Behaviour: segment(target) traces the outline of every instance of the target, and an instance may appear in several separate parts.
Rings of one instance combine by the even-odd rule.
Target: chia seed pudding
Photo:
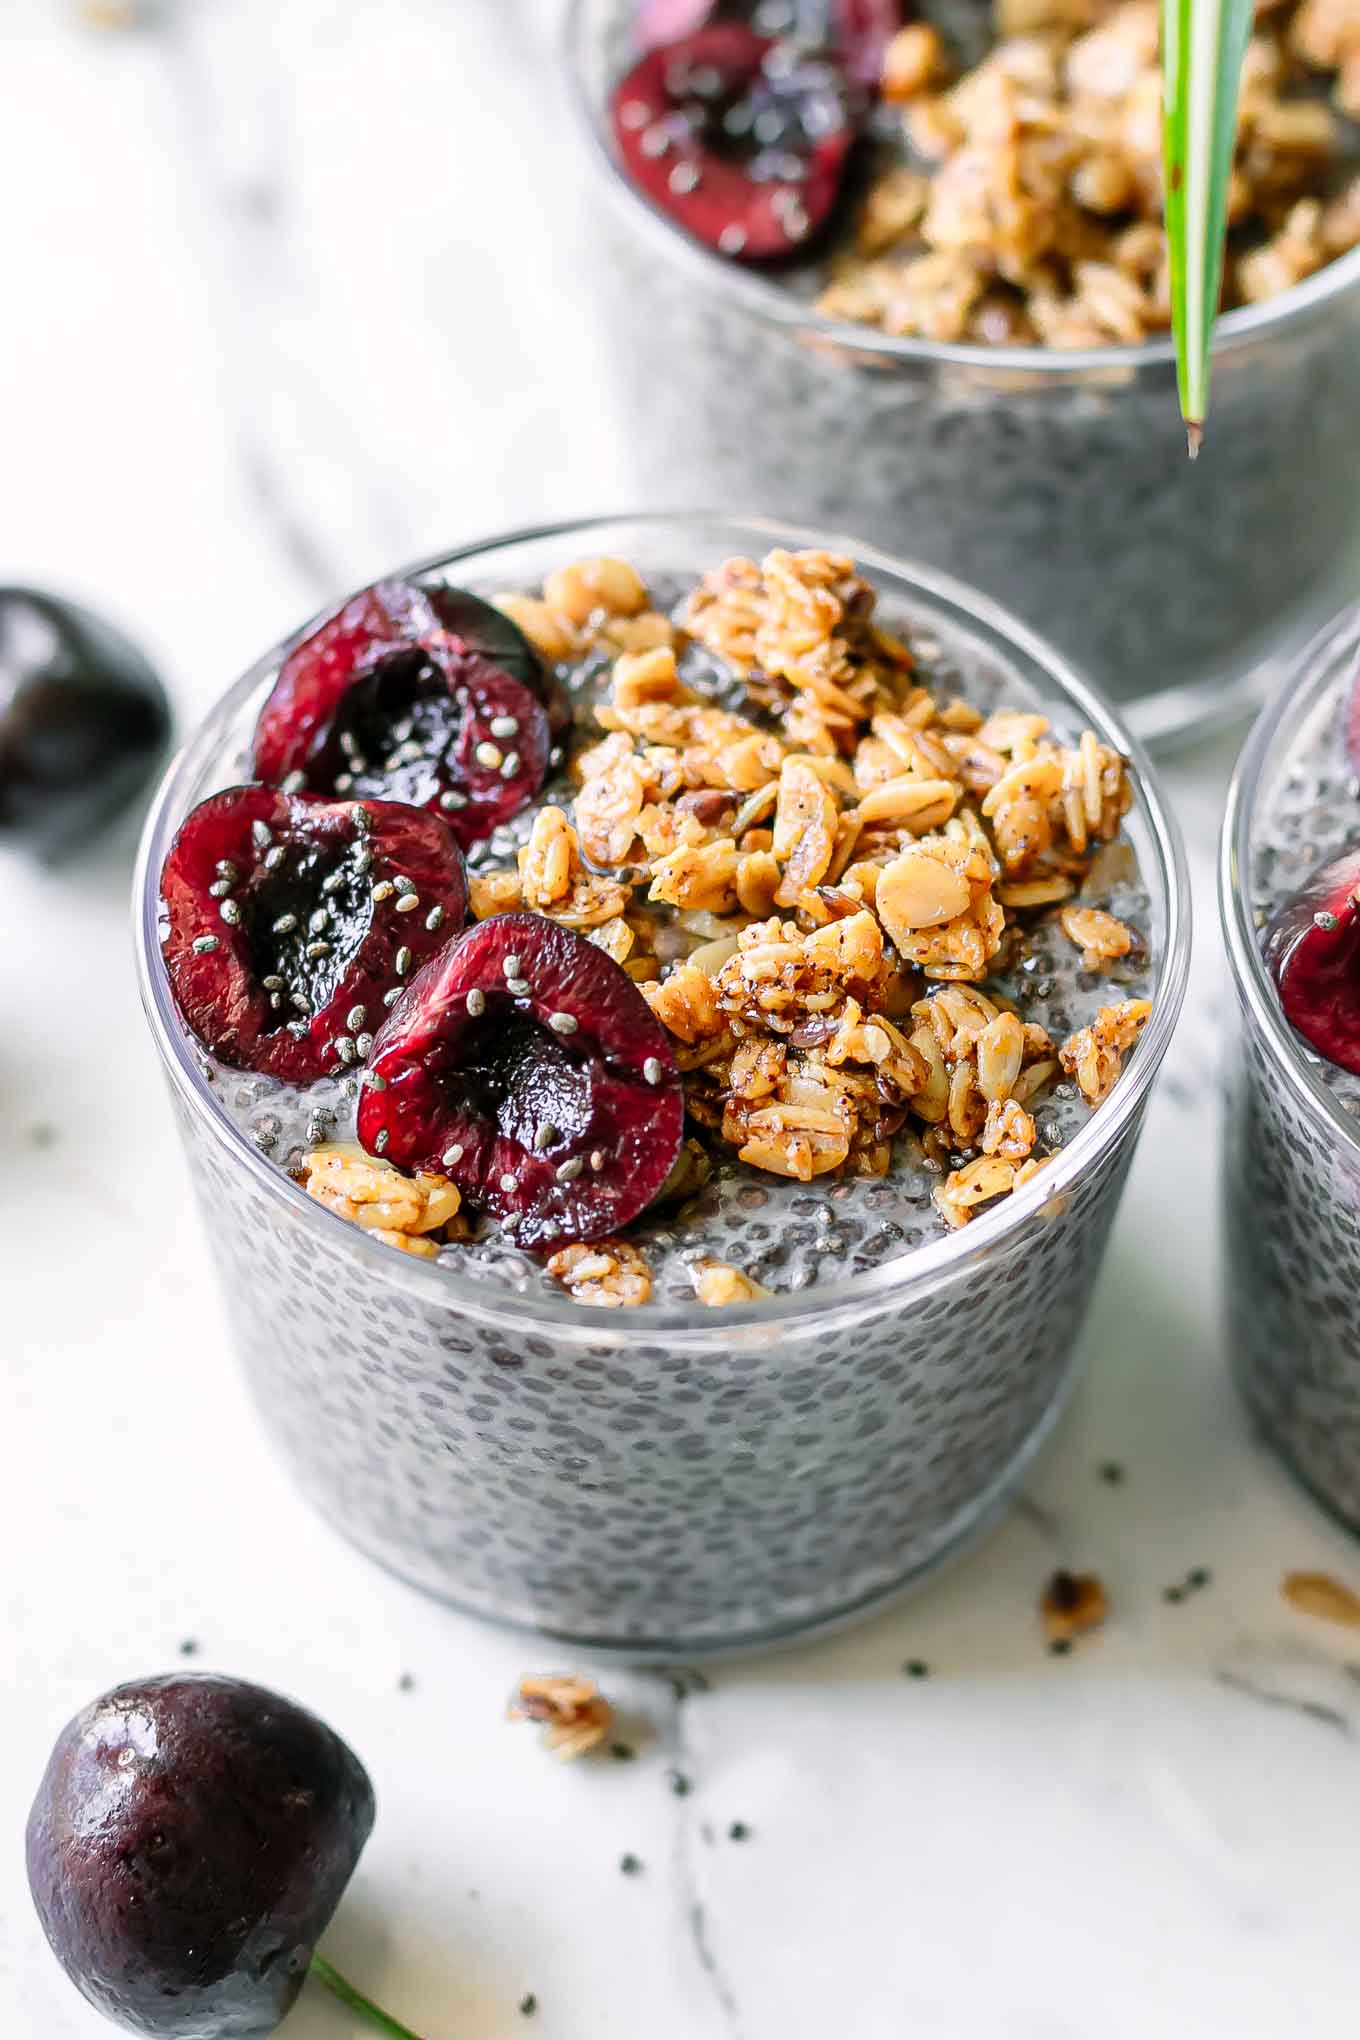
[[[554,750],[540,789],[475,835],[463,801],[501,801],[510,716],[459,754],[499,762],[439,793],[375,779],[417,769],[405,736],[378,768],[357,739],[303,792],[214,793],[239,781],[290,675],[331,670],[315,626],[245,676],[171,774],[147,833],[140,884],[143,985],[249,1375],[266,1424],[307,1494],[348,1536],[410,1580],[466,1608],[637,1655],[745,1647],[845,1617],[922,1576],[999,1510],[1062,1405],[1080,1323],[1154,1073],[1182,996],[1187,929],[1178,854],[1154,791],[1125,773],[1126,737],[1055,658],[981,602],[868,554],[857,566],[785,529],[693,517],[557,530],[483,547],[378,588],[435,588],[440,605],[494,597],[540,650]],[[272,933],[273,997],[356,998],[343,1017],[265,1027],[267,1067],[234,1068],[251,1028],[232,982],[231,1028],[215,1055],[184,1028],[165,975],[202,1033],[241,932]],[[619,1144],[577,1155],[564,1069],[595,1025],[593,1001],[611,1005],[618,1098],[580,1136]],[[981,823],[992,742],[1013,743],[1011,798],[1090,776],[1090,841],[998,802]],[[249,860],[286,844],[336,907],[325,930],[303,895],[258,926]],[[412,1133],[431,1013],[440,1052],[478,1073],[454,1084],[459,1135]],[[551,594],[633,565],[646,598],[562,615],[575,641],[553,665]],[[948,789],[882,747],[903,739],[885,688],[926,747],[951,739],[977,783]],[[529,1117],[521,1028],[571,1051],[553,1076],[556,1124]],[[686,762],[689,783],[662,779],[630,813],[617,794],[623,757]],[[821,678],[824,693],[779,677],[773,653],[798,611]],[[473,923],[452,941],[461,909],[440,813],[463,829]],[[343,919],[352,854],[372,895],[361,943]],[[370,817],[331,868],[307,831],[345,831],[358,803]],[[253,850],[191,841],[203,818],[252,831]],[[952,920],[918,891],[929,875],[955,906],[954,867],[974,873]],[[314,959],[320,982],[288,974],[335,930],[343,955]],[[915,830],[896,812],[907,779],[922,820]],[[817,751],[850,700],[860,721]],[[1032,858],[1021,837],[1038,827],[1053,854]],[[215,878],[186,921],[195,872]],[[445,659],[437,631],[411,657]],[[762,667],[741,633],[764,627]]]
[[[1355,1300],[1360,1273],[1360,1077],[1352,1023],[1360,1024],[1360,970],[1356,969],[1353,854],[1360,843],[1360,762],[1355,751],[1355,687],[1360,658],[1360,616],[1351,610],[1313,642],[1286,691],[1254,732],[1238,770],[1225,823],[1221,907],[1242,1017],[1230,1072],[1224,1188],[1229,1261],[1228,1317],[1232,1362],[1241,1391],[1264,1437],[1314,1494],[1351,1528],[1360,1529],[1360,1351]]]
[[[1114,224],[1161,239],[1142,196],[1156,115],[1144,108],[1132,167],[1113,147],[1073,171],[1092,203],[1061,226],[1062,262],[1044,255],[1045,218],[1012,223],[1023,238],[999,269],[1042,284],[1029,293],[997,278],[995,250],[975,248],[994,171],[966,146],[977,216],[947,225],[952,247],[928,247],[914,287],[885,289],[878,253],[851,272],[864,147],[835,169],[823,139],[835,116],[816,112],[795,209],[777,178],[744,217],[748,254],[793,225],[791,256],[753,263],[695,236],[706,188],[671,109],[660,124],[677,185],[642,189],[616,123],[618,86],[637,59],[633,0],[574,0],[567,48],[587,144],[609,202],[597,277],[641,493],[699,501],[778,500],[823,525],[840,520],[894,551],[947,569],[959,564],[1098,677],[1149,740],[1190,730],[1259,692],[1345,594],[1360,551],[1360,514],[1336,422],[1360,415],[1360,257],[1352,246],[1360,208],[1338,196],[1332,156],[1311,121],[1332,121],[1338,162],[1351,152],[1355,128],[1286,74],[1284,112],[1263,113],[1297,142],[1280,190],[1304,195],[1293,213],[1274,189],[1262,197],[1257,230],[1235,249],[1233,279],[1241,293],[1281,292],[1228,313],[1217,332],[1209,446],[1193,468],[1186,460],[1170,342],[1161,331],[1161,256],[1112,248],[1113,178],[1130,185]],[[954,7],[937,16],[956,63],[983,55],[977,10]],[[1139,10],[1095,3],[1064,18],[1113,32]],[[1055,10],[1029,9],[1018,44],[1032,50],[1054,31]],[[920,111],[949,137],[960,123],[933,83]],[[911,208],[889,182],[878,217],[911,221]],[[960,270],[991,265],[986,289],[960,286]],[[1244,140],[1243,165],[1274,154]]]

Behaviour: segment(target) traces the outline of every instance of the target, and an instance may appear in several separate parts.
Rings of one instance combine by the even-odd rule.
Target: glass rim
[[[659,254],[680,264],[694,281],[715,295],[725,295],[768,326],[863,359],[990,370],[1014,376],[1025,375],[1039,384],[1122,378],[1135,369],[1175,368],[1175,347],[1170,335],[1138,343],[1068,350],[1031,345],[992,346],[981,342],[948,342],[893,336],[856,322],[828,318],[781,289],[758,269],[721,258],[668,220],[624,175],[602,132],[582,64],[590,0],[567,0],[562,35],[572,108],[589,144],[591,157],[614,201]],[[1359,247],[1337,258],[1288,291],[1222,315],[1215,326],[1212,357],[1229,354],[1360,287]]]
[[[1240,754],[1229,787],[1220,837],[1218,868],[1218,898],[1221,929],[1235,989],[1271,1059],[1305,1109],[1360,1161],[1360,1125],[1317,1075],[1298,1036],[1288,1022],[1263,956],[1246,878],[1251,868],[1251,836],[1257,818],[1262,779],[1288,721],[1302,721],[1334,679],[1333,658],[1360,645],[1360,602],[1334,616],[1308,641],[1271,703],[1259,715]]]
[[[592,532],[693,527],[715,520],[769,545],[850,551],[862,568],[949,612],[956,627],[978,627],[1040,669],[1057,700],[1073,706],[1100,737],[1130,760],[1136,800],[1150,833],[1157,869],[1143,873],[1145,886],[1160,888],[1166,931],[1152,1014],[1114,1090],[1034,1180],[965,1225],[852,1276],[714,1311],[698,1304],[646,1304],[627,1311],[625,1330],[644,1336],[673,1331],[710,1344],[734,1333],[860,1312],[894,1296],[901,1303],[931,1292],[972,1261],[981,1260],[1074,1183],[1101,1151],[1111,1146],[1145,1100],[1179,1017],[1188,975],[1191,913],[1189,879],[1181,836],[1141,743],[1058,651],[999,605],[943,572],[901,560],[841,535],[723,511],[687,510],[557,520],[469,542],[399,570],[397,578],[412,578],[525,545],[578,536],[588,547]],[[340,1251],[355,1254],[381,1277],[432,1304],[528,1331],[545,1325],[588,1341],[610,1335],[601,1313],[570,1300],[527,1296],[461,1275],[449,1266],[400,1255],[320,1204],[263,1153],[218,1103],[172,1000],[158,940],[159,874],[170,843],[190,805],[190,791],[220,743],[222,726],[276,668],[283,657],[341,603],[330,602],[256,661],[217,701],[170,763],[155,794],[143,830],[132,891],[139,994],[156,1047],[179,1098],[267,1197]]]

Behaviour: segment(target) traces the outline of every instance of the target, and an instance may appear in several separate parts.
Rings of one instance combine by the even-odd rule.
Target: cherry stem
[[[389,2040],[421,2040],[412,2030],[394,2019],[356,1989],[319,1954],[313,1956],[310,1965],[310,1975],[329,1990],[342,2004],[362,2017]]]

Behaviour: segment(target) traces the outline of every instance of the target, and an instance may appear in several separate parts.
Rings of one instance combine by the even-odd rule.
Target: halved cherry
[[[1279,988],[1282,1007],[1288,1020],[1321,1056],[1342,1068],[1360,1074],[1360,892],[1360,848],[1330,863],[1278,910],[1267,931],[1263,952]]]
[[[638,48],[649,49],[675,43],[717,23],[741,23],[770,35],[791,35],[801,32],[797,0],[708,0],[641,0],[632,34]],[[826,42],[852,81],[869,93],[878,91],[887,44],[908,16],[904,0],[825,0],[817,40]]]
[[[401,800],[439,814],[467,848],[531,801],[544,779],[551,742],[544,701],[559,701],[561,692],[512,621],[470,593],[433,584],[386,582],[357,595],[288,656],[256,726],[254,770],[270,784],[330,795]]]
[[[881,81],[884,57],[889,43],[907,19],[910,11],[903,0],[830,0],[830,40],[850,79],[870,93],[877,92]]]
[[[736,21],[753,27],[762,0],[641,0],[633,25],[633,39],[638,48],[648,49],[674,44],[715,23]],[[789,5],[789,27],[793,22],[793,6]]]
[[[166,919],[163,952],[173,993],[187,1026],[223,1062],[301,1084],[360,1063],[407,981],[463,926],[468,888],[462,854],[444,822],[410,807],[384,801],[329,802],[250,785],[210,796],[185,819],[167,856],[160,881]]]
[[[615,89],[611,106],[616,143],[629,176],[647,196],[697,239],[726,256],[753,262],[787,256],[809,244],[827,221],[840,192],[854,130],[843,72],[829,56],[765,37],[738,23],[718,23],[644,54]]]
[[[571,722],[571,703],[556,673],[546,666],[536,650],[511,618],[488,602],[469,591],[432,579],[421,579],[414,584],[429,603],[441,627],[470,652],[474,652],[516,680],[539,699],[554,735],[561,735]]]
[[[668,1036],[630,979],[604,952],[578,934],[536,915],[516,912],[494,917],[475,926],[423,971],[373,1044],[358,1114],[358,1135],[365,1148],[407,1170],[445,1173],[475,1207],[492,1212],[522,1246],[538,1249],[605,1238],[641,1212],[664,1185],[680,1148],[684,1116],[683,1090]]]

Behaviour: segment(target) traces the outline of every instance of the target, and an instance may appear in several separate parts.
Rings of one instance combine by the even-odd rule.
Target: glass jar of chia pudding
[[[1220,876],[1221,916],[1240,1009],[1227,1100],[1224,1190],[1229,1278],[1228,1315],[1231,1361],[1244,1399],[1263,1436],[1309,1491],[1349,1527],[1360,1531],[1360,972],[1354,895],[1360,883],[1360,719],[1355,698],[1360,659],[1360,612],[1351,610],[1314,639],[1280,696],[1258,723],[1240,760],[1224,823]]]
[[[750,1649],[852,1619],[918,1582],[998,1519],[1059,1416],[1074,1378],[1077,1337],[1186,978],[1190,908],[1179,837],[1145,762],[1113,711],[1025,626],[947,577],[768,522],[699,515],[600,519],[471,545],[369,590],[266,655],[224,698],[170,770],[147,825],[136,888],[140,982],[251,1388],[268,1432],[302,1491],[343,1534],[406,1580],[463,1609],[587,1646],[658,1659]]]
[[[792,3],[720,7],[650,0],[571,0],[566,55],[585,146],[603,199],[597,275],[642,496],[694,502],[775,502],[830,529],[840,522],[902,556],[967,574],[1099,678],[1143,740],[1156,744],[1203,729],[1258,701],[1323,619],[1360,588],[1360,502],[1349,460],[1360,414],[1360,186],[1337,192],[1350,128],[1265,40],[1250,64],[1241,174],[1257,234],[1234,233],[1231,305],[1215,335],[1212,413],[1203,457],[1190,464],[1178,408],[1157,170],[1156,5],[1090,6],[1087,96],[1061,82],[1079,12],[997,4],[1001,20],[1026,15],[1014,42],[968,101],[927,79],[928,52],[898,98],[921,149],[905,161],[895,140],[888,172],[861,204],[848,187],[866,180],[817,138],[836,126],[836,96],[814,77],[803,106],[782,104],[793,153],[764,152],[769,182],[747,208],[776,244],[787,222],[811,252],[752,262],[757,226],[719,224],[718,206],[739,204],[700,131],[710,116],[692,91],[637,72],[640,19],[683,29],[716,15],[721,37],[789,25]],[[1042,124],[1072,114],[1082,131],[1056,226],[1024,185],[1027,148],[1053,151]],[[708,62],[691,66],[723,118],[779,120],[779,79],[761,78],[759,103]],[[980,9],[952,6],[953,50],[978,41]],[[1004,107],[1006,143],[985,127],[1000,88],[1044,100]],[[975,248],[1011,207],[1015,245]],[[801,11],[815,23],[858,11],[826,0]],[[900,133],[901,113],[887,105],[870,134]],[[834,179],[848,186],[822,219]]]

